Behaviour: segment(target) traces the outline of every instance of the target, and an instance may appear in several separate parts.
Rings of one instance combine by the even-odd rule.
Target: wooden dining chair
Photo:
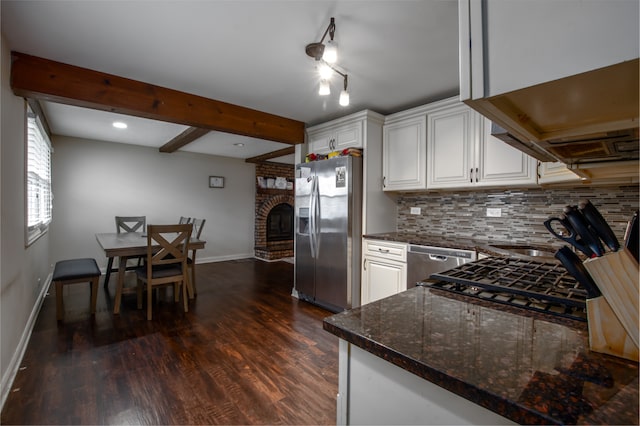
[[[185,217],[181,216],[179,220],[179,224],[187,224],[191,222],[191,218],[189,217]]]
[[[144,232],[146,227],[146,216],[115,216],[116,230],[117,234],[129,232]],[[109,257],[106,270],[104,282],[104,288],[108,288],[111,273],[119,270],[113,267],[114,257]],[[144,256],[139,257],[134,257],[131,259],[137,260],[137,265],[131,267],[127,266],[126,270],[132,270],[140,266]]]
[[[138,308],[142,309],[142,299],[143,285],[146,284],[147,298],[147,319],[152,320],[152,290],[154,286],[160,286],[173,285],[174,301],[178,303],[180,296],[179,290],[182,289],[182,295],[184,312],[188,312],[188,297],[187,292],[188,272],[187,262],[189,241],[191,236],[193,226],[189,224],[177,224],[173,225],[149,225],[147,229],[147,244],[146,265],[136,269],[137,281],[137,298]]]
[[[194,266],[196,259],[196,254],[197,250],[193,249],[195,250],[191,250],[191,255],[187,258],[187,262],[189,270],[189,280],[187,286],[189,298],[193,299],[197,293],[196,291],[195,270]],[[200,219],[192,218],[191,223],[193,226],[192,234],[191,235],[191,239],[195,239],[199,240],[206,220],[204,219]]]

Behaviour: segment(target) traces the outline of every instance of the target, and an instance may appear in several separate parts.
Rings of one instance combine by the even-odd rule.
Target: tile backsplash
[[[622,242],[627,223],[634,211],[639,208],[639,185],[625,186],[585,187],[550,189],[481,190],[475,191],[431,193],[403,193],[398,196],[398,231],[421,233],[446,237],[467,238],[483,241],[501,241],[561,247],[564,243],[551,235],[544,226],[543,222],[550,217],[561,214],[565,205],[577,205],[582,199],[588,199],[594,204],[609,223],[617,237]],[[487,209],[501,209],[501,217],[487,217]],[[411,215],[411,207],[421,207],[421,215]]]

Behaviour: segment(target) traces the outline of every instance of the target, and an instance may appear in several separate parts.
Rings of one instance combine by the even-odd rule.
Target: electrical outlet
[[[421,208],[419,207],[411,207],[410,210],[410,214],[415,215],[420,215],[421,213]]]
[[[486,211],[486,216],[489,217],[502,217],[501,208],[487,208]]]

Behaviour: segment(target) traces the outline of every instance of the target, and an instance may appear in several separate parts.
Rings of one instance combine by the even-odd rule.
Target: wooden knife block
[[[587,300],[587,312],[590,344],[591,350],[638,361],[638,343],[640,331],[639,312],[640,285],[639,280],[639,266],[635,259],[627,249],[622,249],[616,252],[607,253],[603,256],[584,261],[584,265],[603,295],[597,298]]]

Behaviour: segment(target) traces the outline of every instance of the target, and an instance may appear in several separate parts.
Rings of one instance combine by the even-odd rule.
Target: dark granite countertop
[[[471,250],[493,256],[528,257],[519,255],[511,251],[497,248],[493,245],[509,245],[534,247],[540,250],[553,253],[564,244],[562,241],[558,240],[557,244],[546,246],[531,246],[525,243],[517,243],[506,241],[479,240],[471,238],[448,238],[437,235],[432,235],[419,233],[403,232],[386,232],[388,233],[368,234],[363,235],[363,238],[397,242],[417,245],[459,249],[466,250]],[[549,257],[544,257],[544,262],[557,262],[551,254]]]
[[[587,324],[570,320],[494,304],[423,287],[416,287],[390,297],[325,318],[323,325],[325,330],[379,357],[520,424],[639,424],[638,363],[589,351]]]

